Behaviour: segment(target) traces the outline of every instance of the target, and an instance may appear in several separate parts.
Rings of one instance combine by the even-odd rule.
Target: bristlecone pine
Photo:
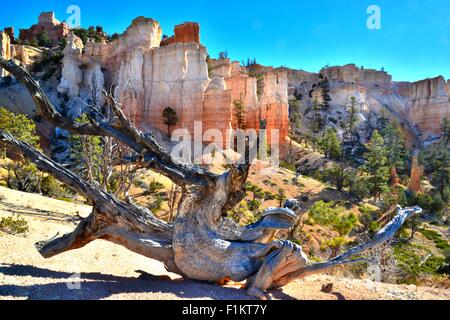
[[[214,174],[202,167],[186,164],[172,158],[168,151],[159,145],[152,134],[141,132],[127,119],[112,96],[104,91],[107,103],[115,115],[113,120],[108,120],[92,107],[89,124],[82,124],[70,121],[57,112],[38,84],[24,68],[0,58],[0,66],[9,72],[28,89],[37,107],[37,114],[56,126],[79,135],[106,136],[116,139],[133,150],[137,155],[123,160],[143,162],[148,169],[163,174],[182,188],[183,195],[174,224],[169,224],[155,217],[149,210],[121,200],[74,174],[29,145],[16,139],[7,132],[0,132],[0,141],[22,153],[41,170],[51,174],[63,183],[94,203],[92,214],[81,222],[73,232],[58,238],[36,243],[36,247],[44,258],[49,258],[70,250],[78,249],[97,239],[107,240],[147,257],[163,262],[167,270],[187,278],[215,282],[227,279],[239,282],[246,280],[248,294],[265,300],[266,289],[282,287],[291,281],[341,265],[361,261],[352,257],[383,244],[389,240],[409,217],[422,211],[419,207],[400,209],[396,217],[369,242],[358,246],[327,262],[310,264],[300,246],[288,241],[274,239],[280,230],[287,230],[293,227],[301,210],[296,200],[288,200],[283,208],[267,209],[259,222],[243,227],[225,217],[227,212],[245,198],[244,186],[247,179],[252,160],[247,158],[242,165],[236,165],[221,175]]]

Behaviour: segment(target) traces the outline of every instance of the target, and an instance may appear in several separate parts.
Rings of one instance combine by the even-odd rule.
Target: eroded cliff
[[[167,129],[162,116],[164,108],[170,107],[175,110],[179,121],[175,128],[185,128],[193,135],[195,122],[202,123],[203,142],[217,141],[217,132],[221,133],[222,139],[228,139],[232,128],[236,128],[234,101],[242,99],[244,103],[247,128],[259,130],[261,120],[266,120],[270,143],[273,129],[278,130],[279,140],[283,142],[288,133],[288,90],[287,72],[270,69],[260,74],[260,95],[257,94],[258,79],[248,75],[247,69],[226,59],[218,60],[209,59],[207,49],[199,43],[199,25],[192,23],[186,23],[175,27],[175,36],[161,41],[162,31],[159,23],[152,19],[140,17],[134,20],[131,26],[115,41],[108,43],[99,43],[89,42],[84,46],[80,39],[71,33],[68,38],[68,44],[64,51],[62,79],[57,91],[72,98],[94,96],[102,103],[100,91],[103,87],[113,86],[124,111],[137,125],[146,130],[155,128],[165,132]]]
[[[356,97],[356,102],[361,139],[363,143],[369,137],[371,130],[377,127],[376,120],[382,115],[399,122],[403,128],[411,146],[419,146],[416,144],[432,141],[440,135],[440,128],[442,121],[450,112],[450,97],[449,82],[442,77],[434,78],[412,83],[408,82],[394,82],[391,75],[384,71],[360,68],[351,64],[346,66],[325,68],[318,73],[312,73],[294,70],[288,70],[289,84],[289,93],[291,98],[297,97],[301,99],[305,109],[311,106],[315,98],[320,104],[322,98],[319,75],[329,80],[329,92],[331,99],[330,121],[341,134],[345,129],[345,125],[348,121],[348,112],[352,97]]]

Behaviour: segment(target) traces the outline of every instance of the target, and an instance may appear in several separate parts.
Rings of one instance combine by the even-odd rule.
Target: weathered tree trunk
[[[391,238],[407,218],[413,214],[421,212],[421,208],[402,209],[394,220],[375,236],[374,240],[356,247],[326,263],[310,264],[301,247],[289,241],[274,240],[279,230],[289,230],[294,226],[301,209],[295,200],[286,201],[285,207],[266,210],[261,220],[251,225],[243,227],[225,217],[226,213],[237,205],[246,195],[244,188],[252,159],[246,159],[245,164],[234,166],[227,172],[221,175],[214,174],[203,168],[179,162],[157,143],[153,135],[142,133],[126,118],[112,97],[105,93],[106,98],[115,116],[113,120],[107,120],[93,107],[89,124],[77,124],[61,116],[51,104],[39,86],[26,70],[10,61],[0,59],[0,66],[8,71],[27,87],[37,107],[38,115],[44,117],[57,126],[77,134],[111,137],[128,146],[137,154],[122,160],[126,163],[138,162],[150,169],[166,176],[181,187],[183,195],[179,205],[177,218],[172,225],[158,219],[148,210],[131,203],[124,202],[93,184],[85,181],[25,143],[18,141],[8,133],[0,132],[0,140],[20,152],[38,166],[40,170],[50,173],[62,182],[94,203],[93,213],[81,222],[74,232],[58,238],[35,244],[42,256],[49,258],[64,252],[80,248],[97,239],[104,239],[125,247],[137,253],[163,262],[168,270],[187,278],[217,282],[227,278],[236,281],[247,281],[248,294],[264,299],[266,289],[284,286],[291,281],[344,264],[361,260],[349,260],[354,256],[384,243]]]

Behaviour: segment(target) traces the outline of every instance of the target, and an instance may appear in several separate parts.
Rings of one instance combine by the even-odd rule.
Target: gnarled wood
[[[53,175],[59,180],[94,203],[94,209],[91,215],[82,221],[74,231],[68,235],[35,244],[37,248],[44,257],[49,258],[66,251],[80,248],[97,239],[104,239],[125,247],[134,252],[163,262],[168,270],[193,279],[217,282],[226,278],[236,281],[247,281],[248,293],[263,299],[266,289],[282,286],[293,280],[301,278],[313,273],[321,272],[335,266],[359,261],[351,258],[387,242],[410,216],[421,212],[420,208],[400,209],[393,221],[377,234],[373,240],[354,248],[334,259],[324,263],[310,264],[301,247],[288,241],[274,240],[279,230],[290,230],[295,224],[301,211],[298,201],[287,200],[284,208],[273,208],[265,211],[260,221],[244,227],[224,217],[227,211],[234,208],[246,196],[244,186],[247,179],[252,160],[250,151],[244,156],[245,161],[221,175],[216,175],[201,167],[183,163],[173,158],[155,139],[154,134],[141,132],[123,114],[113,97],[105,93],[108,102],[115,116],[113,120],[107,120],[94,108],[90,113],[90,123],[85,125],[78,124],[63,117],[56,110],[37,83],[25,69],[9,61],[0,58],[0,66],[8,71],[27,87],[37,107],[38,114],[57,126],[77,134],[106,136],[114,138],[133,149],[137,154],[122,160],[126,162],[142,162],[148,168],[165,175],[182,188],[183,196],[179,205],[177,217],[173,225],[157,219],[150,211],[134,204],[121,201],[114,196],[87,182],[25,143],[18,141],[8,133],[0,132],[0,140],[25,155],[42,170]],[[253,151],[255,145],[247,148]]]

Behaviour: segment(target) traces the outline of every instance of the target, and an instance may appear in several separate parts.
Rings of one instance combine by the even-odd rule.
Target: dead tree
[[[78,249],[97,239],[107,240],[152,259],[162,261],[168,270],[187,278],[213,282],[219,282],[226,278],[239,282],[246,280],[248,294],[264,299],[266,289],[281,287],[294,280],[340,265],[362,260],[351,258],[379,246],[390,240],[407,218],[422,211],[419,207],[400,209],[397,216],[369,242],[356,247],[327,262],[310,264],[301,247],[288,241],[274,239],[280,230],[288,230],[293,227],[301,210],[296,200],[287,200],[284,208],[273,208],[266,210],[258,222],[244,227],[226,218],[227,212],[243,200],[246,194],[244,188],[252,161],[248,158],[242,165],[236,165],[221,175],[214,174],[202,167],[183,163],[173,157],[157,142],[152,134],[141,132],[125,117],[113,97],[105,93],[106,99],[114,114],[113,120],[106,119],[94,109],[90,113],[90,123],[82,124],[70,121],[57,112],[38,84],[25,69],[10,61],[0,59],[0,66],[16,77],[29,91],[37,107],[38,116],[45,118],[57,126],[79,135],[93,135],[113,138],[134,151],[136,156],[124,158],[125,163],[139,162],[148,169],[164,175],[182,188],[182,194],[177,217],[172,225],[156,218],[149,210],[120,200],[95,185],[87,182],[24,142],[18,141],[7,132],[0,132],[0,141],[17,150],[37,165],[39,169],[53,175],[60,181],[88,199],[94,204],[92,214],[81,222],[74,231],[59,238],[37,243],[36,247],[44,258],[49,258],[70,250]]]

